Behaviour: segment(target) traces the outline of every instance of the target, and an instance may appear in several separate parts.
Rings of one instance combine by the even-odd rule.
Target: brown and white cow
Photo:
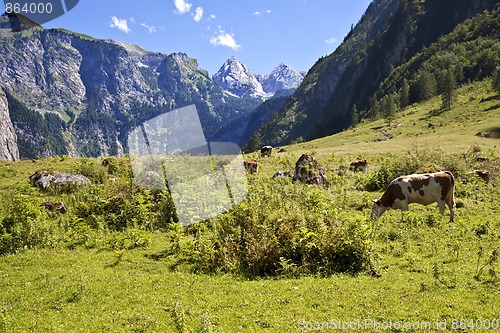
[[[261,155],[261,157],[266,157],[267,155],[267,157],[271,156],[272,151],[273,147],[271,146],[263,146],[260,151]]]
[[[245,168],[250,174],[257,173],[258,171],[258,163],[255,159],[253,160],[244,160],[243,163]]]
[[[439,207],[440,212],[443,216],[447,205],[450,210],[450,222],[454,222],[455,204],[454,192],[455,186],[455,180],[453,174],[448,171],[422,174],[414,174],[393,179],[380,200],[373,200],[372,217],[378,218],[388,209],[395,209],[408,210],[409,203],[416,203],[426,205],[437,202]]]
[[[355,172],[358,170],[364,173],[365,173],[368,165],[366,159],[362,159],[364,160],[356,160],[350,163],[350,168],[348,168],[354,172]]]

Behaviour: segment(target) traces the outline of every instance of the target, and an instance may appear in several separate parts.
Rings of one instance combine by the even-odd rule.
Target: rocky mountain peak
[[[236,57],[232,56],[223,64],[217,73],[213,75],[212,79],[216,84],[220,85],[223,89],[232,94],[241,97],[245,96],[260,97],[269,97],[263,90],[261,84],[253,73],[240,61]]]
[[[302,81],[306,74],[298,71],[287,65],[282,63],[275,68],[268,77],[266,77],[262,83],[264,91],[268,92],[273,94],[280,90],[294,89],[298,87]]]
[[[247,95],[255,97],[269,98],[277,92],[281,90],[293,89],[298,88],[306,73],[300,72],[285,64],[280,64],[269,74],[261,74],[255,75],[240,61],[236,57],[232,56],[225,62],[217,73],[213,77],[213,81],[221,86],[225,90],[237,96],[241,97]]]

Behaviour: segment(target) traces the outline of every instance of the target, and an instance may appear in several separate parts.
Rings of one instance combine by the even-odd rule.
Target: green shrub
[[[275,276],[279,275],[288,276],[315,274],[327,275],[339,272],[357,273],[370,268],[370,229],[364,217],[341,215],[337,215],[334,210],[328,211],[329,206],[326,191],[318,187],[299,184],[284,184],[276,188],[273,183],[257,183],[252,186],[248,199],[230,212],[212,219],[208,222],[194,224],[185,229],[172,227],[170,232],[172,244],[167,252],[175,261],[177,265],[186,264],[190,269],[207,273],[215,273],[222,272],[240,274],[251,277]]]
[[[49,242],[51,231],[42,214],[39,200],[29,195],[19,194],[13,197],[8,208],[7,208],[5,217],[0,221],[0,254],[11,253],[15,252],[21,249],[47,245]]]

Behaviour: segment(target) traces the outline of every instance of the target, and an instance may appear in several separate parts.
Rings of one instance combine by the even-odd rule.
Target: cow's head
[[[387,208],[388,207],[383,206],[381,200],[379,199],[375,199],[377,200],[372,200],[374,203],[372,207],[371,218],[376,219],[380,217],[384,213]]]

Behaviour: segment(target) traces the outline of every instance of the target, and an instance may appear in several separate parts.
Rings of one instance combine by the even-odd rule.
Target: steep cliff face
[[[12,124],[9,114],[8,102],[5,94],[1,88],[0,91],[0,160],[6,160],[15,161],[19,160],[19,153],[17,143],[17,137]]]

